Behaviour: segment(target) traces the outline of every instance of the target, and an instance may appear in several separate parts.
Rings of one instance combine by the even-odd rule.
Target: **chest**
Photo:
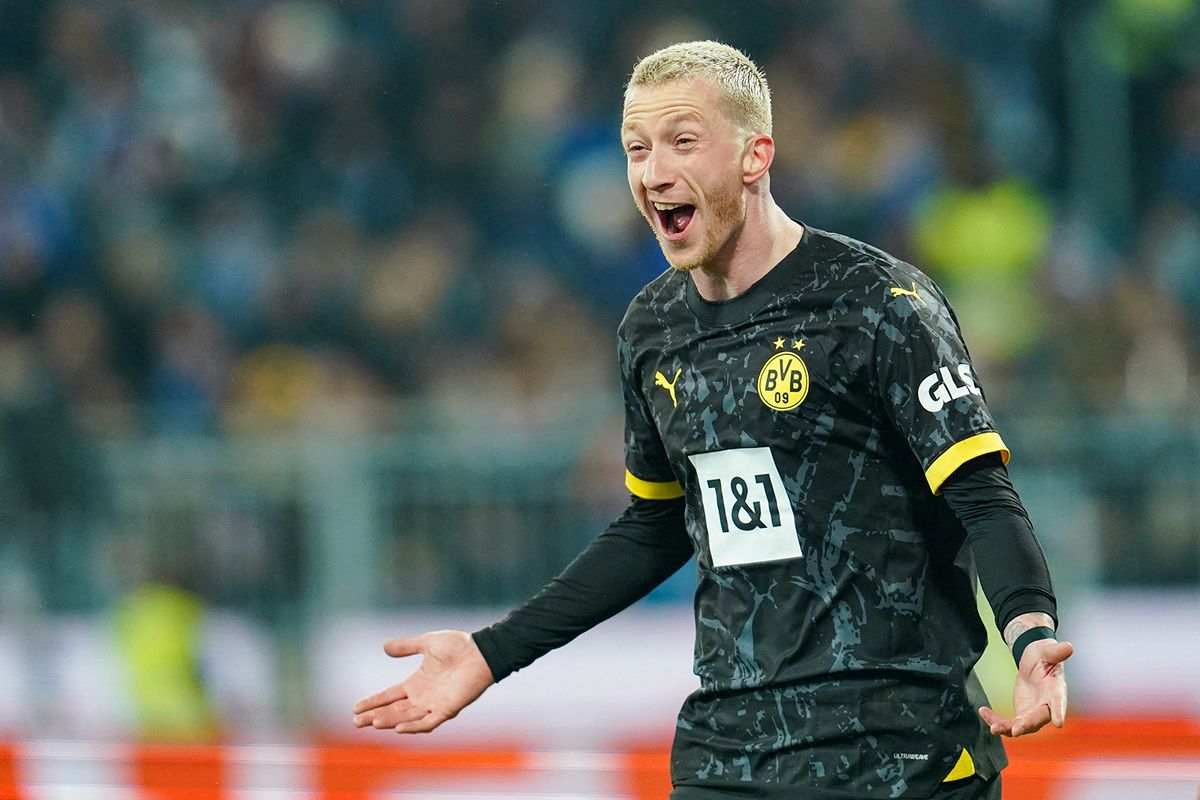
[[[873,337],[860,326],[830,315],[778,311],[767,313],[743,325],[713,330],[697,330],[646,350],[638,368],[644,394],[660,436],[671,458],[681,458],[722,449],[767,446],[793,447],[830,433],[839,424],[871,416],[874,390],[869,366],[873,358]]]

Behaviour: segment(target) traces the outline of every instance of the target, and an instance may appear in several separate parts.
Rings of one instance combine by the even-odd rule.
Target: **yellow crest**
[[[777,352],[769,358],[760,371],[756,384],[759,397],[766,406],[777,411],[786,411],[794,409],[803,402],[807,395],[810,382],[808,370],[798,351],[805,346],[804,340],[796,339],[793,345],[797,352],[787,351]],[[783,339],[778,339],[775,343],[776,349],[783,348]]]

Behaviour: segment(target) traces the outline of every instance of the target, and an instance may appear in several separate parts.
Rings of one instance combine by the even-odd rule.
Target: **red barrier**
[[[625,796],[633,800],[663,800],[669,792],[668,743],[631,744],[609,751],[541,751],[508,740],[490,747],[436,748],[436,737],[368,741],[368,737],[349,737],[294,746],[194,744],[122,744],[86,742],[0,742],[0,800],[28,800],[31,776],[37,776],[44,794],[46,775],[63,782],[55,787],[80,789],[90,784],[75,785],[59,766],[83,769],[86,775],[104,774],[139,790],[137,797],[147,800],[230,800],[236,790],[285,788],[281,781],[317,800],[366,800],[378,793],[390,792],[401,798],[442,790],[449,796],[487,790],[492,796],[526,797],[530,786],[571,784],[570,793]],[[1148,786],[1161,781],[1200,788],[1200,722],[1188,719],[1072,719],[1065,730],[1045,730],[1036,735],[1006,742],[1011,764],[1004,777],[1006,796],[1028,800],[1053,800],[1068,793],[1073,782],[1120,780]],[[251,774],[259,774],[253,786],[243,782]]]
[[[1166,777],[1166,773],[1176,772],[1182,781],[1194,780],[1200,789],[1200,721],[1188,719],[1163,719],[1130,718],[1126,719],[1069,719],[1064,729],[1046,728],[1034,735],[1005,741],[1011,765],[1004,772],[1005,795],[1023,800],[1055,800],[1068,783],[1084,778],[1097,779],[1123,777],[1133,780],[1147,780]]]
[[[11,743],[0,742],[0,800],[24,800],[19,792],[15,748]]]
[[[132,767],[134,785],[142,787],[147,800],[224,800],[226,784],[225,755],[221,746],[201,745],[138,744],[131,747],[129,758]]]
[[[628,785],[631,797],[637,800],[664,800],[671,790],[669,774],[669,749],[643,748],[626,754],[626,770],[629,776]]]
[[[326,745],[316,750],[316,768],[315,781],[318,797],[324,800],[367,800],[371,792],[385,788],[396,790],[422,787],[410,785],[415,781],[423,782],[441,775],[461,775],[465,773],[487,773],[502,774],[521,770],[526,757],[518,750],[435,750],[423,747],[411,749],[394,746]]]

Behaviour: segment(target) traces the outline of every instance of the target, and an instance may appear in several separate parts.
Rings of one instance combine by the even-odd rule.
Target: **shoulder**
[[[848,285],[861,287],[867,290],[886,287],[896,287],[900,284],[916,282],[919,288],[937,289],[934,281],[919,268],[875,246],[848,236],[810,228],[809,232],[812,236],[811,250],[814,264],[818,269],[823,267],[830,273],[830,277],[838,276]]]
[[[814,271],[830,284],[836,284],[837,289],[846,302],[857,305],[868,322],[877,325],[888,319],[952,315],[944,294],[933,279],[916,266],[872,245],[848,236],[809,228]]]

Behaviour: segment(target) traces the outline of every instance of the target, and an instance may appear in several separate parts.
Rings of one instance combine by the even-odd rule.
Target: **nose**
[[[673,183],[673,174],[670,168],[669,154],[660,154],[660,149],[654,149],[648,154],[644,162],[644,168],[642,174],[642,185],[649,190],[659,190],[667,188]]]

